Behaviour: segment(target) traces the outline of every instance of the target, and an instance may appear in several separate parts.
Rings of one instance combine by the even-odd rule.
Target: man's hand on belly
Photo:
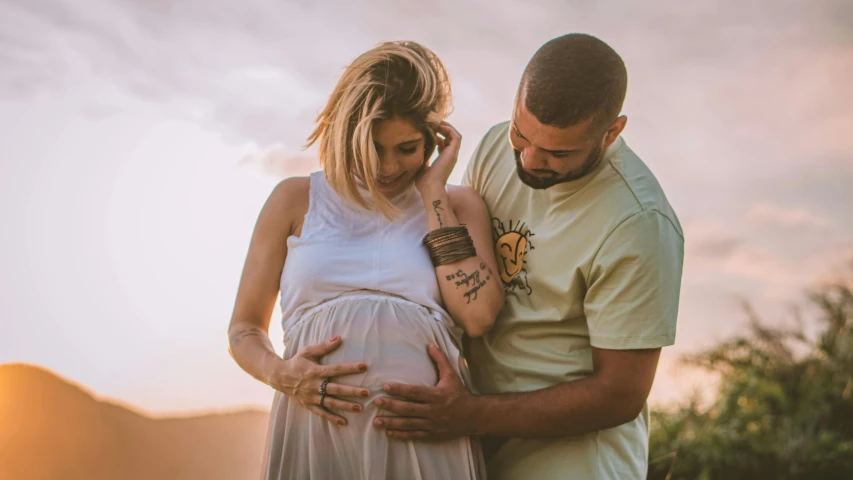
[[[377,399],[373,402],[379,408],[399,415],[399,417],[382,416],[374,419],[374,425],[379,428],[384,428],[390,437],[406,440],[439,440],[455,438],[474,434],[475,398],[466,388],[445,354],[434,345],[430,345],[427,350],[439,369],[439,382],[433,387],[389,383],[384,386],[384,392],[403,399],[398,400],[387,397]]]
[[[553,385],[540,390],[492,395],[473,395],[468,392],[444,355],[431,345],[428,352],[438,366],[440,378],[435,387],[392,384],[386,385],[385,392],[403,398],[399,400],[384,398],[375,400],[376,405],[402,417],[380,417],[375,420],[377,426],[387,429],[390,436],[402,439],[445,439],[468,435],[531,438],[559,438],[584,435],[591,432],[615,427],[635,420],[643,411],[654,378],[661,349],[613,350],[593,348],[593,375],[583,378]]]

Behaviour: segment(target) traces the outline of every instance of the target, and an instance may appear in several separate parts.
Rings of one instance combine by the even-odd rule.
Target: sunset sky
[[[600,36],[622,55],[629,71],[626,140],[655,172],[680,218],[686,234],[686,259],[676,346],[667,349],[651,400],[659,405],[681,397],[692,381],[671,368],[675,357],[732,334],[745,324],[740,302],[747,298],[770,319],[782,318],[789,307],[802,302],[804,288],[840,271],[853,257],[853,3],[845,0],[749,0],[706,2],[443,0],[432,1],[114,0],[0,0],[0,363],[22,361],[45,366],[94,390],[154,413],[269,405],[271,392],[238,369],[227,354],[225,333],[251,230],[262,203],[280,178],[318,169],[314,152],[300,150],[316,116],[346,63],[381,40],[412,39],[432,48],[443,60],[453,81],[455,110],[450,120],[465,136],[459,162],[451,180],[458,183],[473,147],[492,124],[508,119],[521,70],[538,46],[554,36],[579,30]],[[271,335],[281,350],[281,321],[274,319]]]

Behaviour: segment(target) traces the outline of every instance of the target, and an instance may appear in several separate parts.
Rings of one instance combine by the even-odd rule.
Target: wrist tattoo
[[[441,202],[440,200],[436,200],[432,202],[434,212],[436,215],[439,224],[439,228],[443,228],[443,225],[439,211],[439,210],[443,211],[444,210],[441,206]]]
[[[446,276],[446,281],[455,281],[455,285],[457,289],[463,286],[466,290],[464,294],[468,304],[477,299],[479,290],[492,278],[492,272],[483,261],[478,268],[470,272],[465,272],[460,269],[456,272]],[[481,281],[481,271],[484,272],[484,277]]]
[[[269,337],[264,331],[256,327],[252,327],[247,329],[241,330],[230,335],[229,336],[230,343],[232,347],[237,347],[241,342],[247,338],[252,337]]]

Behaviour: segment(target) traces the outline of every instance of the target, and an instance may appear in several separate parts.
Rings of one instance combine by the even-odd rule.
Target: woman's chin
[[[377,182],[376,186],[380,193],[387,198],[391,198],[397,196],[409,187],[411,183],[408,175],[403,175],[391,183],[383,183]]]

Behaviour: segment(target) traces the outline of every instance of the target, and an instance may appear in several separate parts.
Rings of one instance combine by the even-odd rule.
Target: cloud
[[[795,268],[797,262],[786,259],[754,244],[746,244],[739,248],[732,250],[716,267],[722,272],[732,276],[773,284],[796,285],[801,284],[802,272]]]
[[[847,218],[853,178],[853,114],[853,39],[845,22],[852,15],[849,3],[839,0],[769,2],[756,0],[709,5],[671,1],[649,6],[630,2],[608,7],[581,2],[534,1],[522,8],[508,0],[483,4],[438,0],[425,9],[419,1],[338,2],[333,10],[307,2],[206,0],[117,2],[93,0],[84,6],[70,0],[7,0],[0,5],[0,102],[73,93],[81,115],[99,119],[142,104],[166,116],[202,125],[232,143],[256,145],[257,151],[240,162],[255,165],[277,177],[317,167],[315,159],[299,149],[312,128],[314,118],[346,63],[378,41],[403,38],[418,40],[436,51],[447,65],[456,88],[454,121],[465,136],[459,167],[490,124],[507,118],[519,76],[529,56],[547,39],[569,31],[589,31],[608,41],[624,56],[630,72],[628,141],[653,168],[682,217],[718,223],[717,231],[694,234],[686,248],[696,264],[751,278],[767,275],[786,278],[792,262],[824,247],[816,238],[769,243],[768,228],[800,229],[804,235],[819,228],[851,233]]]
[[[475,144],[490,125],[508,118],[519,76],[530,55],[547,39],[569,31],[590,31],[612,44],[625,59],[631,76],[626,109],[630,119],[626,135],[632,147],[650,164],[682,217],[733,219],[752,207],[749,217],[762,222],[809,222],[802,212],[784,215],[753,206],[756,197],[769,204],[786,205],[795,197],[799,208],[820,213],[812,222],[842,223],[853,195],[847,186],[853,179],[853,89],[853,39],[845,22],[852,12],[848,1],[749,0],[700,4],[671,0],[651,6],[628,1],[606,6],[580,1],[558,2],[539,0],[521,6],[509,0],[482,3],[438,0],[426,8],[418,1],[336,2],[334,9],[307,2],[204,0],[89,1],[85,5],[71,0],[6,0],[0,4],[0,100],[24,102],[37,97],[72,95],[81,115],[98,119],[132,108],[156,109],[160,115],[198,124],[237,145],[256,145],[265,159],[264,149],[296,156],[344,65],[378,41],[403,38],[417,39],[437,52],[448,67],[456,92],[453,120],[464,136],[456,182]]]
[[[292,125],[310,124],[315,106],[323,98],[313,78],[307,81],[303,74],[319,70],[331,72],[339,67],[324,64],[322,56],[315,56],[310,44],[296,44],[295,39],[313,38],[320,17],[298,4],[276,6],[268,2],[255,1],[238,8],[231,2],[178,2],[167,8],[158,8],[156,3],[91,1],[84,8],[63,0],[35,0],[3,3],[0,7],[0,25],[8,34],[0,40],[0,59],[7,73],[0,78],[0,90],[4,98],[22,101],[41,92],[83,91],[97,85],[116,85],[131,98],[157,106],[166,116],[205,124],[236,143],[256,141],[262,144],[285,140],[291,142],[302,135]],[[94,103],[99,101],[96,90],[88,99]]]
[[[330,90],[344,64],[380,40],[413,38],[437,50],[451,69],[452,76],[477,87],[483,109],[477,111],[485,124],[507,114],[522,66],[537,47],[548,38],[573,30],[593,31],[612,43],[628,60],[632,75],[632,93],[641,106],[661,94],[672,99],[657,109],[677,111],[698,106],[715,111],[750,100],[773,107],[776,92],[766,86],[779,84],[787,93],[808,92],[793,110],[809,107],[809,97],[819,93],[787,75],[777,75],[781,70],[828,79],[823,86],[841,86],[851,78],[845,69],[826,70],[838,60],[828,48],[839,43],[822,26],[835,25],[848,9],[842,2],[825,0],[808,4],[787,0],[768,11],[767,2],[751,1],[704,7],[670,0],[654,9],[626,2],[613,8],[591,7],[584,2],[532,2],[523,8],[510,1],[491,2],[488,9],[475,2],[435,1],[426,9],[417,1],[371,2],[337,2],[334,9],[300,2],[210,0],[113,2],[106,0],[92,0],[85,5],[67,0],[8,0],[0,6],[0,24],[6,35],[0,38],[0,60],[8,69],[0,81],[3,96],[25,96],[91,82],[116,83],[140,100],[160,103],[173,115],[207,122],[235,141],[293,142],[305,127]],[[275,71],[275,75],[246,75],[238,72]],[[790,49],[792,42],[800,42],[802,48]],[[799,116],[791,112],[776,119]],[[685,104],[683,94],[695,97]]]
[[[760,243],[752,242],[746,239],[734,229],[724,228],[714,224],[699,225],[695,224],[687,228],[688,237],[685,243],[686,271],[695,276],[721,275],[734,278],[771,283],[791,284],[796,282],[795,276],[796,272],[794,261],[774,253],[763,247]]]
[[[281,144],[276,144],[255,152],[243,156],[239,164],[245,166],[256,166],[266,173],[275,177],[282,178],[290,176],[304,176],[318,169],[319,163],[317,156],[307,152],[300,154],[293,154]]]
[[[692,249],[693,253],[702,258],[712,259],[715,258],[726,258],[732,255],[742,244],[742,240],[732,237],[725,238],[713,238],[700,240]]]
[[[611,8],[582,2],[533,1],[523,8],[508,0],[484,4],[438,0],[425,9],[419,1],[338,2],[333,10],[308,2],[206,0],[117,2],[92,0],[84,6],[70,0],[5,0],[0,7],[0,99],[23,101],[36,96],[75,94],[81,115],[101,119],[142,103],[163,115],[199,124],[235,144],[252,145],[258,150],[240,161],[278,177],[317,168],[315,157],[299,149],[312,129],[314,118],[347,62],[380,40],[415,38],[439,53],[451,73],[456,95],[453,120],[465,136],[459,167],[490,124],[507,118],[519,76],[529,56],[547,39],[569,31],[589,31],[608,41],[624,56],[630,72],[628,141],[654,169],[681,216],[717,225],[714,231],[689,232],[688,255],[698,267],[746,278],[787,279],[797,263],[833,239],[795,238],[821,228],[845,231],[853,174],[853,114],[853,40],[845,28],[852,11],[847,2],[836,0],[770,2],[754,0],[709,5],[671,1],[650,6],[627,2]],[[803,231],[774,243],[767,227]]]
[[[833,228],[830,224],[822,224],[811,215],[804,215],[795,210],[764,207],[752,210],[764,221],[768,221],[774,226],[780,226],[793,231],[782,237],[767,233],[763,223],[753,224],[745,217],[742,222],[729,223],[708,221],[685,222],[685,278],[690,281],[725,289],[733,287],[745,294],[755,290],[765,299],[789,299],[799,294],[802,289],[819,281],[837,266],[853,258],[853,234]],[[797,229],[814,231],[815,235],[796,236]]]
[[[726,258],[743,245],[743,238],[725,222],[685,220],[682,225],[685,232],[685,256],[689,259],[694,258],[700,261],[716,261],[722,258]]]
[[[791,228],[802,227],[807,227],[821,228],[829,226],[832,222],[828,219],[803,208],[785,208],[769,203],[758,203],[751,206],[745,214],[745,220],[751,222],[774,225]]]

